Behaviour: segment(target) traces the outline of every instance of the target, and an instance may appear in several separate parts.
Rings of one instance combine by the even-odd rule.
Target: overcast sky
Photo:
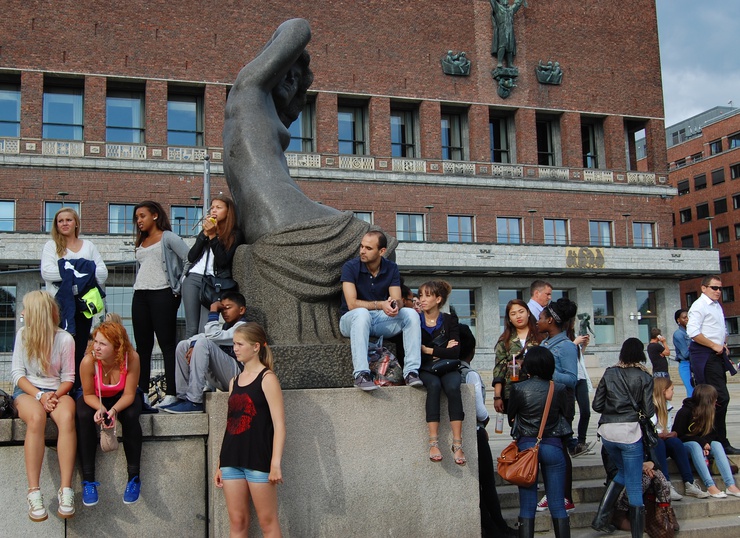
[[[740,20],[740,0],[656,0],[658,19],[665,111],[665,126],[667,127],[713,107],[728,105],[728,101],[733,101],[733,106],[740,107],[740,44],[738,40],[738,24]]]

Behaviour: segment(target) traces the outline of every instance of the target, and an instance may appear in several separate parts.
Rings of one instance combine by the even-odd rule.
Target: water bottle
[[[504,415],[501,413],[497,413],[496,417],[495,432],[495,433],[500,434],[504,433],[503,432],[504,420]]]

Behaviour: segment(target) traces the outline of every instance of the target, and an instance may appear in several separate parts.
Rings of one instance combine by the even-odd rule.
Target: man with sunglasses
[[[692,341],[689,346],[690,362],[696,385],[706,383],[716,388],[718,395],[714,426],[719,440],[724,445],[726,454],[740,454],[740,450],[736,449],[728,443],[726,425],[726,416],[730,397],[727,388],[726,371],[735,376],[737,372],[729,358],[726,343],[726,326],[722,307],[719,301],[721,296],[722,284],[720,276],[708,275],[701,280],[702,295],[689,308],[689,319],[686,330]]]

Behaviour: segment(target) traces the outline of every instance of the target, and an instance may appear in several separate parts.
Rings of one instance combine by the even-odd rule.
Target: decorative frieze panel
[[[410,159],[396,159],[394,158],[392,162],[392,170],[395,172],[420,173],[426,173],[426,161],[422,160]]]
[[[106,144],[106,157],[111,158],[122,159],[145,160],[147,157],[147,151],[146,146],[137,145],[115,144]]]
[[[614,175],[612,171],[598,170],[594,170],[588,169],[584,171],[584,180],[591,182],[614,182]]]
[[[348,156],[339,156],[339,167],[344,169],[363,170],[375,170],[374,162],[374,158],[370,157]]]
[[[542,167],[538,169],[538,177],[541,179],[549,179],[564,180],[568,180],[570,176],[570,171],[566,168],[542,168]]]
[[[19,152],[20,141],[17,139],[8,139],[0,138],[0,153],[7,154],[18,154]]]
[[[49,156],[72,157],[84,157],[84,142],[60,141],[43,141],[42,146],[42,154]]]
[[[495,163],[491,165],[492,175],[497,177],[510,178],[519,178],[524,177],[524,167],[521,165],[511,165]]]
[[[317,154],[306,154],[302,153],[298,154],[294,153],[286,153],[286,159],[289,167],[298,167],[321,168],[321,157]]]
[[[207,150],[204,148],[189,148],[167,147],[167,159],[171,161],[203,161],[207,154]]]
[[[656,174],[652,173],[640,172],[627,172],[627,182],[630,184],[655,184],[656,180]]]
[[[467,163],[444,161],[443,164],[443,174],[462,175],[475,175],[475,165],[472,163]]]

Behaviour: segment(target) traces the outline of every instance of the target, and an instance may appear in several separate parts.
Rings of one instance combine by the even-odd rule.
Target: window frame
[[[704,219],[710,215],[709,210],[709,202],[703,202],[696,205],[696,219],[699,220]]]
[[[0,78],[0,137],[5,138],[20,138],[21,112],[21,93],[20,82],[10,81]],[[16,110],[11,111],[12,107]],[[14,100],[16,104],[13,107]]]
[[[649,222],[642,222],[632,221],[632,236],[633,246],[636,247],[651,248],[656,246],[655,228],[655,223]],[[640,236],[638,239],[638,231]]]
[[[702,190],[707,188],[707,181],[706,174],[702,173],[694,176],[694,191]]]
[[[475,220],[473,215],[447,215],[447,241],[453,243],[475,243]],[[463,230],[463,226],[460,225],[464,222],[467,222],[469,230]],[[456,223],[456,230],[451,230],[451,223]]]
[[[443,108],[441,112],[440,120],[442,160],[453,161],[466,161],[468,153],[467,142],[467,110],[459,108]]]
[[[692,221],[692,209],[693,208],[689,207],[688,208],[684,208],[679,210],[679,222],[682,224],[687,223]]]
[[[724,167],[711,171],[711,176],[712,186],[721,184],[725,182],[725,172]]]
[[[513,162],[512,155],[512,144],[510,136],[515,127],[514,126],[512,115],[497,111],[489,110],[489,154],[490,162],[497,163],[508,164]]]
[[[593,327],[597,344],[616,344],[617,321],[614,304],[614,291],[610,290],[592,289],[593,321]],[[597,294],[604,294],[603,299],[598,298]],[[599,309],[602,304],[604,308],[603,313]],[[611,327],[611,330],[607,329],[602,329],[602,327]]]
[[[145,90],[141,88],[127,88],[115,86],[109,86],[106,95],[106,142],[117,144],[145,144]],[[123,110],[131,110],[131,122],[127,126],[124,121],[120,125],[112,124],[112,103],[119,102],[125,106],[113,107]],[[138,104],[138,118],[133,119],[136,113],[134,104]],[[112,136],[113,133],[127,134],[130,136]],[[126,106],[127,102],[131,106]]]
[[[497,244],[523,244],[522,218],[518,217],[510,217],[503,216],[499,217],[496,217],[496,240]]]
[[[355,102],[341,102],[338,107],[337,112],[337,121],[338,153],[341,155],[365,155],[369,154],[368,141],[368,115],[366,102],[362,104]],[[351,138],[342,138],[346,129],[342,125],[349,124],[352,132]],[[342,120],[342,115],[347,115],[351,117],[351,121],[349,122]],[[346,145],[351,145],[351,151],[347,151]]]
[[[605,247],[612,246],[614,241],[613,226],[613,221],[589,220],[589,245],[594,246],[601,246]],[[605,240],[604,231],[608,231],[608,237],[606,241]]]
[[[196,236],[201,232],[198,226],[203,216],[203,206],[173,204],[170,207],[170,221],[173,232],[182,237]],[[180,212],[184,212],[184,215],[176,215]]]
[[[730,235],[729,226],[724,226],[722,227],[718,227],[715,229],[716,241],[717,245],[725,243],[730,241]]]
[[[135,204],[119,203],[108,203],[108,233],[114,235],[133,235],[135,231],[133,219]],[[117,219],[113,219],[113,212],[116,210],[122,210],[124,217]]]
[[[291,136],[289,144],[285,151],[291,153],[315,153],[315,102],[311,100],[307,102],[297,118],[288,129]],[[300,149],[295,148],[296,145],[300,145]]]
[[[727,197],[724,197],[713,200],[714,215],[717,215],[728,212]]]
[[[84,81],[78,81],[74,79],[50,79],[44,80],[42,108],[42,138],[48,140],[59,140],[84,141]],[[64,121],[71,113],[71,117]]]
[[[396,213],[396,236],[398,241],[419,242],[425,241],[426,235],[426,226],[424,214],[418,213]],[[420,223],[420,229],[417,228]]]
[[[708,143],[709,153],[710,156],[715,155],[722,153],[722,143],[721,139],[718,139],[711,141]]]
[[[419,157],[418,153],[417,142],[418,108],[414,107],[402,106],[391,102],[390,119],[391,151],[391,156],[395,158],[406,158],[413,159]]]
[[[11,232],[15,231],[16,217],[16,204],[15,200],[0,200],[0,232]]]
[[[570,244],[569,229],[569,223],[568,219],[557,219],[545,218],[543,220],[544,242],[545,245],[566,245]],[[558,230],[558,226],[562,224],[562,235]]]
[[[537,150],[537,161],[539,166],[559,166],[561,162],[560,147],[560,120],[559,116],[544,114],[536,114],[535,119],[535,138]]]
[[[171,85],[168,87],[167,102],[167,145],[177,147],[204,147],[204,92],[202,87],[186,87]],[[179,111],[172,105],[176,103],[193,104],[194,111]],[[186,129],[183,124],[191,122],[190,118],[176,118],[175,113],[193,115],[193,124]],[[180,140],[179,137],[191,136],[193,144],[188,140]]]

